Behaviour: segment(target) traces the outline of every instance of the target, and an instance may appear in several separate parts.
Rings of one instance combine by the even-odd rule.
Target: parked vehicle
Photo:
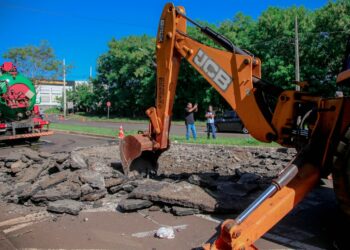
[[[226,111],[220,116],[218,115],[215,119],[215,125],[217,132],[240,132],[246,134],[250,133],[248,131],[235,111]]]
[[[17,140],[37,141],[42,136],[47,136],[53,134],[53,131],[49,131],[49,121],[43,119],[40,113],[39,106],[36,105],[36,90],[34,85],[31,80],[18,72],[16,66],[10,62],[6,62],[0,66],[0,142],[6,141],[7,142]]]

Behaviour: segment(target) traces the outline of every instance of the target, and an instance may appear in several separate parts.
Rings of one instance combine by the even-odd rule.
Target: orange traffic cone
[[[124,133],[122,125],[120,125],[118,137],[119,139],[123,139],[124,137]]]

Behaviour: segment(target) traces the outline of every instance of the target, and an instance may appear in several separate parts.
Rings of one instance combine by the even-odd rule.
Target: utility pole
[[[66,70],[65,59],[63,59],[63,104],[64,118],[66,118],[67,113],[66,92]]]
[[[299,44],[298,27],[298,19],[296,15],[295,17],[295,80],[297,84],[300,82],[300,75],[299,58]],[[298,85],[296,85],[296,90],[299,91],[300,91],[300,86]]]
[[[90,66],[90,70],[89,81],[89,87],[91,92],[93,93],[93,89],[92,78],[92,66]]]

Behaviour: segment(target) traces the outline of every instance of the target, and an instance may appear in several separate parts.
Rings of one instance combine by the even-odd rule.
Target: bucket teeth
[[[124,137],[120,142],[120,156],[124,173],[125,175],[130,176],[134,176],[136,175],[144,177],[155,173],[157,169],[157,163],[158,155],[157,151],[153,147],[153,141],[148,136],[141,134],[136,135],[132,135]]]

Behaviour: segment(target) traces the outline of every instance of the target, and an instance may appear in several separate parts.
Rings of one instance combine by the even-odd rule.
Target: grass
[[[176,136],[174,135],[170,137],[173,142],[181,143],[202,144],[221,145],[234,146],[253,146],[274,147],[279,145],[275,143],[264,143],[257,140],[251,137],[245,138],[222,137],[218,137],[215,139],[209,139],[208,140],[206,136],[199,136],[195,141],[192,137],[190,140],[186,140],[185,136]]]
[[[225,145],[230,146],[236,145],[237,146],[266,146],[264,147],[279,146],[275,143],[263,143],[258,141],[251,137],[247,138],[218,137],[216,140],[211,139],[207,140],[206,136],[200,136],[195,140],[191,139],[187,141],[185,137],[186,136],[171,135],[169,139],[173,142],[180,143],[203,144]],[[76,132],[93,135],[98,135],[116,137],[118,136],[119,128],[105,128],[88,126],[65,124],[51,123],[50,128],[54,129],[67,131],[72,132]],[[130,135],[138,133],[137,131],[132,130],[128,131],[125,131],[125,135]]]
[[[115,137],[117,136],[119,132],[119,128],[106,128],[87,126],[79,125],[61,124],[55,123],[51,123],[50,126],[51,129],[61,130],[65,131],[74,132],[78,132],[86,134],[108,136]],[[129,131],[125,132],[126,135],[133,134],[137,133],[137,131]]]
[[[147,119],[135,118],[126,118],[116,117],[110,116],[110,119],[109,119],[105,116],[85,114],[83,113],[75,113],[77,114],[73,114],[69,115],[69,118],[72,119],[80,120],[85,119],[86,121],[107,122],[105,121],[112,122],[120,123],[123,122],[136,122],[145,123],[149,121]]]
[[[62,113],[59,109],[55,108],[49,108],[45,110],[44,113],[47,114],[61,114]]]
[[[148,119],[138,118],[126,118],[122,117],[110,116],[110,120],[109,118],[108,120],[106,116],[98,115],[87,114],[83,112],[77,112],[77,113],[69,115],[69,119],[100,122],[106,122],[127,123],[136,123],[134,122],[143,123],[148,123],[149,121]],[[179,120],[177,121],[172,121],[172,124],[180,125],[184,125],[184,121],[183,120]],[[199,126],[205,126],[207,122],[203,121],[196,121],[196,125]]]

